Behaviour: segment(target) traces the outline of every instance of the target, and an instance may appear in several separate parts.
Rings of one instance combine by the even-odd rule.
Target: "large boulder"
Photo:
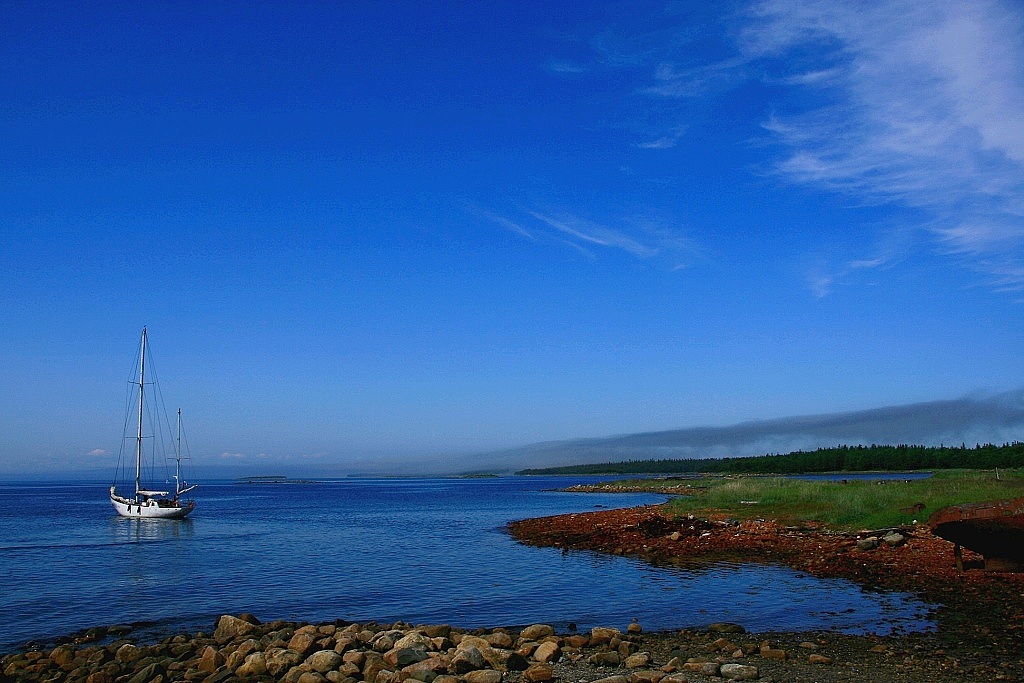
[[[219,642],[227,642],[237,637],[251,634],[255,629],[255,625],[244,619],[239,618],[232,615],[223,615],[218,619],[213,638]]]
[[[563,643],[566,646],[579,649],[587,646],[590,642],[590,637],[582,634],[564,636]]]
[[[721,664],[717,662],[712,661],[710,662],[703,662],[698,665],[696,670],[705,676],[714,677],[721,677]]]
[[[293,634],[287,645],[288,649],[293,650],[304,658],[308,656],[318,649],[316,642],[319,636],[314,629],[301,628]]]
[[[523,674],[523,678],[529,683],[545,683],[554,679],[554,670],[549,664],[539,663],[528,668]]]
[[[592,665],[602,667],[618,667],[621,663],[621,657],[617,651],[599,651],[589,656],[587,661]]]
[[[486,668],[488,663],[486,659],[478,647],[471,645],[464,647],[460,645],[452,658],[450,667],[453,673],[461,675],[471,671]]]
[[[452,628],[450,625],[444,624],[438,625],[423,625],[416,627],[422,632],[430,638],[447,637],[451,634]]]
[[[389,634],[385,633],[386,634],[381,634],[372,641],[371,646],[374,651],[381,653],[387,652],[395,647],[395,638]]]
[[[434,649],[434,642],[432,638],[421,632],[417,631],[413,631],[406,634],[395,641],[393,647],[395,649],[399,649],[413,647],[420,647],[425,650],[429,651]]]
[[[904,535],[897,532],[890,532],[883,537],[883,542],[887,545],[893,547],[899,547],[906,543],[906,538]]]
[[[65,671],[70,671],[75,668],[74,664],[75,658],[75,651],[73,647],[69,645],[59,645],[51,650],[50,655],[50,659],[59,667]]]
[[[534,624],[523,629],[520,633],[520,638],[527,641],[538,641],[544,638],[554,635],[554,630],[552,626],[544,624]]]
[[[508,633],[504,631],[495,631],[484,638],[492,647],[506,649],[511,648],[515,642]]]
[[[638,652],[627,657],[624,662],[624,667],[631,669],[636,669],[648,666],[653,661],[649,652]]]
[[[135,673],[130,677],[126,679],[117,679],[120,680],[125,680],[125,683],[151,683],[162,676],[162,672],[160,666],[154,662],[144,667]]]
[[[507,651],[494,649],[485,638],[477,636],[471,636],[467,635],[461,639],[456,650],[456,654],[461,650],[468,648],[475,648],[485,660],[485,667],[501,669],[507,659]]]
[[[363,666],[363,679],[368,683],[376,682],[380,673],[392,670],[391,667],[384,659],[382,655],[373,651],[368,651],[366,660]]]
[[[297,652],[293,650],[284,648],[270,648],[265,653],[265,663],[269,674],[275,677],[279,677],[303,661],[303,657]]]
[[[384,659],[390,664],[402,668],[425,660],[431,657],[423,646],[410,646],[408,647],[397,647],[384,654]]]
[[[561,650],[559,646],[556,642],[546,641],[540,644],[534,651],[532,656],[535,661],[542,663],[548,663],[556,661],[561,657]]]
[[[305,664],[309,666],[311,669],[320,673],[326,673],[329,671],[336,670],[342,663],[342,656],[333,650],[320,650],[312,654],[305,660]]]
[[[756,666],[732,663],[722,664],[719,670],[721,677],[728,680],[753,680],[759,678],[759,671]]]
[[[440,675],[447,673],[448,667],[448,663],[438,655],[407,666],[402,669],[402,672],[411,678],[426,683],[430,683]]]
[[[881,543],[877,536],[870,536],[865,538],[859,539],[856,541],[856,545],[859,550],[867,551],[877,549]]]
[[[235,675],[240,678],[255,677],[262,676],[268,672],[264,652],[253,652],[246,657],[244,661],[235,671]]]
[[[466,683],[501,683],[502,679],[502,673],[492,669],[482,669],[468,672],[463,677]]]
[[[365,663],[367,656],[366,652],[363,650],[349,650],[344,652],[342,656],[344,662],[351,663],[361,669]]]
[[[620,630],[616,628],[604,627],[594,627],[591,632],[591,644],[596,645],[607,644],[614,638],[621,638],[622,634]]]
[[[131,663],[136,661],[142,657],[142,653],[138,647],[133,644],[127,643],[118,648],[116,652],[115,658],[118,662],[125,663]]]
[[[223,655],[217,648],[208,645],[203,650],[196,667],[201,671],[208,674],[212,673],[225,664],[225,659]]]
[[[502,658],[500,666],[496,667],[504,671],[523,671],[530,667],[530,661],[520,653],[516,651],[506,650],[495,650]]]
[[[96,671],[89,674],[85,679],[85,683],[114,683],[114,677],[108,672],[104,670]]]

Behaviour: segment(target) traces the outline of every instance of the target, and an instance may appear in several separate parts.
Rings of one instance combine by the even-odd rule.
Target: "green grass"
[[[787,524],[817,523],[836,530],[879,529],[909,524],[916,520],[923,522],[934,512],[949,505],[1024,496],[1024,470],[1000,470],[998,481],[993,471],[953,470],[937,472],[930,478],[907,481],[891,480],[881,483],[850,479],[848,483],[805,480],[765,476],[715,477],[701,479],[649,481],[652,490],[682,483],[703,487],[694,497],[679,497],[666,504],[668,511],[677,514],[723,513],[738,519],[774,519]],[[920,502],[925,509],[912,512],[900,512]]]

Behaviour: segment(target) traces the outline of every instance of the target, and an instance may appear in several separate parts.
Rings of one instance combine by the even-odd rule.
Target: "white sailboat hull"
[[[183,502],[165,498],[151,498],[139,500],[135,500],[123,497],[117,494],[113,486],[110,495],[110,502],[119,515],[130,518],[169,519],[182,519],[192,512],[194,508],[194,501]]]

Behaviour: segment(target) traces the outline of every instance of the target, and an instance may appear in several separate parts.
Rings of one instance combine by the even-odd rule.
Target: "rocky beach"
[[[859,534],[838,534],[822,529],[785,527],[768,520],[749,521],[669,515],[658,506],[533,518],[509,524],[509,532],[522,543],[633,556],[652,562],[694,565],[727,560],[783,564],[818,576],[847,578],[869,589],[911,591],[936,605],[934,632],[854,636],[834,633],[747,632],[742,623],[721,623],[673,632],[647,633],[641,623],[614,624],[581,632],[559,632],[547,625],[468,631],[447,625],[263,622],[251,615],[224,615],[206,632],[171,635],[156,643],[136,641],[128,627],[97,627],[45,645],[39,644],[2,657],[0,680],[105,683],[264,681],[355,683],[546,683],[699,683],[728,680],[794,681],[963,681],[1024,679],[1024,576],[955,569],[951,545],[919,526]]]
[[[546,683],[553,680],[577,683],[677,683],[730,680],[800,680],[835,681],[858,680],[926,680],[913,677],[926,660],[909,658],[883,641],[868,643],[820,634],[747,634],[740,624],[711,624],[706,630],[646,635],[638,623],[629,624],[625,629],[596,627],[585,633],[557,634],[550,625],[536,624],[520,629],[462,631],[446,625],[412,626],[405,624],[306,624],[276,621],[262,625],[253,615],[222,615],[211,633],[172,636],[154,645],[135,644],[118,629],[95,628],[53,648],[13,654],[3,658],[3,677],[10,681],[83,681],[87,683],[162,683],[166,681],[217,683],[236,680],[299,683],[415,682],[430,683]],[[89,644],[89,639],[120,636],[105,645]],[[858,672],[870,673],[870,677],[857,679]]]
[[[768,519],[741,521],[715,516],[672,516],[661,505],[523,520],[510,524],[510,532],[522,543],[633,556],[653,563],[695,566],[731,561],[781,564],[816,576],[848,579],[868,589],[907,591],[935,605],[936,631],[882,636],[839,636],[827,634],[764,634],[766,638],[789,643],[786,672],[761,672],[774,680],[829,681],[833,680],[912,681],[1024,680],[1024,574],[987,572],[981,568],[981,557],[964,550],[964,571],[956,568],[952,544],[933,535],[925,524],[851,534],[810,526],[790,527]],[[830,658],[830,673],[820,671],[799,673],[807,654],[791,647],[795,641],[820,643],[816,651]]]

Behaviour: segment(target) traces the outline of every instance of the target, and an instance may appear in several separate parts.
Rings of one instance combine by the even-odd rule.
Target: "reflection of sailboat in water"
[[[196,530],[192,517],[177,518],[173,523],[149,523],[147,519],[133,515],[128,519],[117,516],[109,517],[109,541],[115,545],[138,545],[148,547],[154,545],[172,544],[175,549],[172,553],[177,554],[183,553],[182,546],[174,545],[178,543],[188,541],[195,536]],[[167,557],[162,556],[165,561],[169,561]]]
[[[161,421],[155,416],[163,416],[166,424],[166,411],[155,381],[149,383],[154,389],[151,404],[147,405],[146,378],[146,366],[148,346],[146,327],[142,329],[139,355],[138,380],[132,378],[129,405],[137,405],[137,428],[131,437],[128,433],[134,410],[130,409],[125,422],[125,434],[119,456],[118,473],[126,477],[130,474],[125,462],[125,445],[129,439],[135,441],[134,496],[118,493],[116,482],[110,486],[110,503],[121,516],[136,518],[183,519],[195,509],[195,500],[185,499],[183,495],[194,489],[197,485],[190,485],[182,479],[180,466],[182,458],[181,443],[181,411],[178,409],[178,422],[177,441],[174,453],[175,467],[173,492],[157,490],[143,483],[143,463],[144,443],[147,438],[152,439],[153,448],[151,454],[154,458],[158,446],[164,446]],[[145,435],[147,411],[150,416],[149,426],[155,432],[149,436]],[[138,391],[136,402],[132,400],[136,387]],[[130,488],[126,482],[121,482],[124,489]]]

